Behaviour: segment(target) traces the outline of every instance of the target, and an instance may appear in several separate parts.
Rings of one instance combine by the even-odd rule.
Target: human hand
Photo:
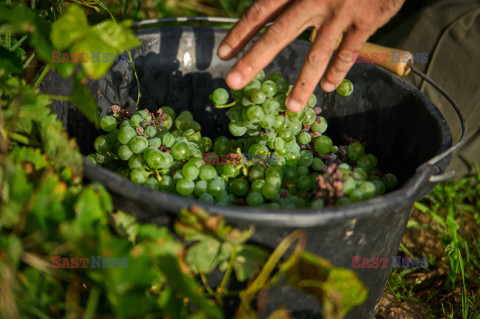
[[[286,106],[290,111],[297,112],[302,110],[322,77],[321,88],[327,92],[331,92],[338,86],[353,64],[359,51],[370,35],[387,22],[400,8],[405,0],[256,0],[229,32],[218,49],[218,55],[221,59],[228,60],[236,56],[253,37],[262,28],[269,22],[276,19],[258,41],[239,59],[226,76],[226,82],[229,87],[236,90],[243,88],[261,70],[266,67],[281,50],[300,35],[307,27],[314,27],[318,29],[318,34],[306,58],[298,78],[291,92],[286,101]],[[330,61],[338,41],[344,36],[333,59]]]

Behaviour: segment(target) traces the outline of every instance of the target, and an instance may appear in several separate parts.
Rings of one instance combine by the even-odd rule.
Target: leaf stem
[[[136,105],[138,106],[141,96],[140,86],[140,82],[136,71],[133,59],[129,50],[127,50],[127,51],[132,68],[136,79],[137,85],[137,98]]]
[[[23,135],[13,132],[8,132],[8,134],[7,134],[9,138],[23,144],[28,145],[30,144],[30,142],[29,138]]]
[[[27,68],[30,63],[35,56],[35,55],[34,51],[24,64],[23,67],[23,69]]]
[[[217,293],[224,293],[225,291],[226,286],[230,277],[232,273],[235,257],[236,259],[237,251],[237,245],[232,245],[232,250],[227,268],[221,283],[220,284],[217,288]]]
[[[83,318],[86,319],[90,319],[94,318],[94,314],[95,314],[100,294],[100,290],[97,286],[93,286],[90,292],[85,311]]]
[[[231,103],[223,105],[215,105],[214,107],[218,109],[225,108],[233,107],[239,100],[238,99],[236,100]]]
[[[23,42],[24,41],[28,38],[28,35],[24,35],[21,39],[16,42],[12,47],[11,45],[10,51],[13,51],[19,47]]]
[[[51,65],[49,64],[47,64],[38,78],[34,84],[34,89],[37,89],[42,81],[44,79],[51,67]]]
[[[65,96],[53,95],[45,94],[49,99],[53,100],[64,101],[71,102],[71,96]]]

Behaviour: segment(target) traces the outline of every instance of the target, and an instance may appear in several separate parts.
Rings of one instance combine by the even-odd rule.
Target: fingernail
[[[230,46],[226,44],[222,44],[218,49],[217,53],[220,58],[225,58],[230,55],[230,54],[232,50]]]
[[[243,77],[240,73],[236,71],[231,71],[233,72],[228,73],[226,77],[226,81],[230,88],[237,90],[237,89],[241,89],[243,86],[243,81],[244,83]]]
[[[302,104],[298,101],[294,99],[289,96],[285,102],[287,109],[293,112],[300,112],[303,108]]]
[[[326,92],[330,92],[334,90],[335,89],[335,85],[331,83],[326,81],[322,81],[322,82],[321,86],[324,91]]]

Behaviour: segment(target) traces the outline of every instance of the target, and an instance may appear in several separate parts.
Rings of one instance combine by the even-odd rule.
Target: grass
[[[393,269],[378,313],[376,318],[390,318],[396,316],[407,318],[449,318],[476,319],[480,318],[480,171],[477,165],[477,175],[463,179],[458,182],[452,182],[439,184],[430,195],[417,202],[401,244],[399,254],[405,257],[427,257],[429,261],[429,268],[405,269]]]

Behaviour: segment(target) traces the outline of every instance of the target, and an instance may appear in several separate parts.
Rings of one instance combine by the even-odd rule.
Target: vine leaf
[[[86,15],[84,11],[78,6],[72,5],[61,15],[57,21],[52,24],[51,30],[50,37],[54,46],[59,49],[63,50],[69,47],[76,41],[81,37],[85,36],[86,32],[87,32],[89,27]]]
[[[94,98],[91,94],[86,84],[86,79],[82,75],[83,72],[77,72],[73,78],[72,86],[72,90],[71,97],[72,101],[77,107],[85,116],[89,120],[98,125],[99,117],[97,104]]]

